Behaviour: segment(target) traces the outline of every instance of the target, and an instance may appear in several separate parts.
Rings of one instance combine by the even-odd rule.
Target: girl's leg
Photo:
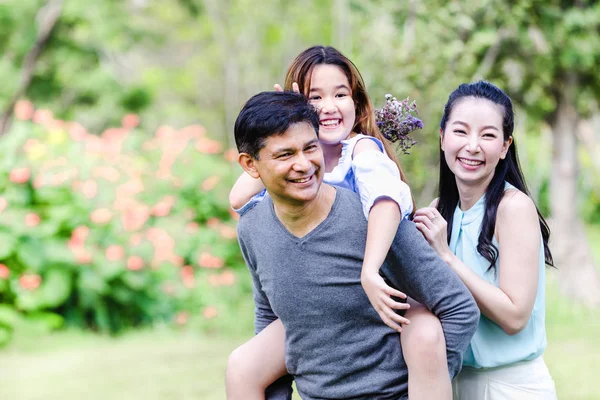
[[[228,360],[226,372],[226,394],[228,400],[242,399],[247,400],[265,400],[265,389],[279,378],[286,374],[284,347],[285,335],[283,326],[278,318],[257,335],[233,351]]]
[[[452,390],[447,363],[445,337],[439,319],[425,307],[411,299],[407,299],[412,307],[407,310],[405,317],[412,322],[408,325],[403,325],[403,330],[400,336],[403,355],[408,368],[409,383],[408,384],[410,400],[433,399],[452,399]]]

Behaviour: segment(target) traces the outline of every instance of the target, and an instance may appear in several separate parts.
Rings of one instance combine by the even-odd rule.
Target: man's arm
[[[455,377],[462,367],[462,359],[470,341],[477,328],[479,319],[479,310],[470,292],[458,277],[430,246],[412,221],[403,221],[400,225],[385,264],[381,267],[381,273],[398,289],[425,306],[440,319],[446,342],[449,374],[451,378]]]
[[[255,306],[255,334],[258,334],[270,324],[278,318],[273,311],[266,295],[263,290],[252,258],[244,242],[243,237],[240,233],[240,224],[238,227],[238,239],[241,251],[251,276],[253,284],[253,294]],[[271,384],[265,391],[265,400],[291,400],[293,391],[292,388],[293,377],[289,374],[283,376]]]

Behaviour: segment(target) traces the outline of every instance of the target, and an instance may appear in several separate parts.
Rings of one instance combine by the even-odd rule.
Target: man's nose
[[[297,171],[305,171],[309,169],[311,165],[311,163],[309,159],[303,152],[299,153],[295,159],[294,165],[294,169]]]

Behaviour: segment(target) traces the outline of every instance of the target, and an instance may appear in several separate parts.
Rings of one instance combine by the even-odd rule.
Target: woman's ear
[[[507,139],[509,140],[504,141],[502,152],[500,157],[501,159],[505,159],[507,153],[513,141],[513,137],[511,136]]]
[[[241,167],[251,176],[256,179],[260,178],[260,175],[256,166],[256,160],[247,153],[240,153],[238,157],[238,162]]]
[[[440,128],[440,147],[443,152],[444,150],[444,132],[442,128]]]

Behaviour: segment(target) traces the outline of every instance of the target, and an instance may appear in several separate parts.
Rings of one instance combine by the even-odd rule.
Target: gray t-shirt
[[[360,278],[366,242],[367,226],[358,195],[346,189],[336,188],[336,197],[328,217],[313,230],[302,238],[294,237],[277,219],[270,196],[241,217],[238,226],[238,236],[241,249],[253,279],[256,331],[259,332],[279,317],[286,331],[286,367],[295,380],[302,399],[398,399],[407,397],[407,368],[402,356],[399,335],[383,323],[362,289]],[[460,280],[430,247],[411,221],[402,221],[387,260],[381,269],[382,274],[397,288],[428,307],[440,318],[446,336],[450,373],[453,377],[459,371],[463,354],[477,325],[479,313],[472,297]]]

